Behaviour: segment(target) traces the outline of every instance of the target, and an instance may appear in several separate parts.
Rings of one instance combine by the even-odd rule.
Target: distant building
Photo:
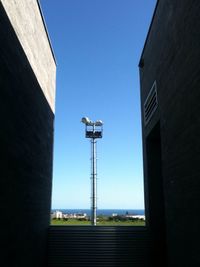
[[[145,215],[134,215],[128,214],[130,215],[125,215],[126,218],[130,218],[142,220],[145,220]]]
[[[53,212],[52,216],[52,220],[54,218],[58,219],[62,219],[63,217],[63,213],[60,211],[57,211]]]
[[[87,218],[87,214],[85,213],[75,213],[71,214],[63,214],[63,217],[66,218],[72,218],[79,219],[83,219]]]

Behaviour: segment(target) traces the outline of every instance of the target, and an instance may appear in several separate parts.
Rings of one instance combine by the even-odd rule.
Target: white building
[[[127,215],[124,217],[128,218],[132,218],[145,220],[145,215]]]
[[[63,213],[60,211],[55,211],[54,213],[53,211],[51,218],[52,216],[52,220],[54,218],[58,219],[62,219],[63,217]]]

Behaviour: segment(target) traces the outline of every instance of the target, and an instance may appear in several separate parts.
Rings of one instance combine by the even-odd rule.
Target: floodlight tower
[[[85,117],[83,117],[81,121],[85,124],[85,137],[91,139],[91,223],[92,225],[96,225],[97,217],[97,155],[96,146],[97,142],[96,139],[101,138],[102,138],[103,128],[103,122],[100,120],[95,121],[97,122],[92,122],[89,118]]]

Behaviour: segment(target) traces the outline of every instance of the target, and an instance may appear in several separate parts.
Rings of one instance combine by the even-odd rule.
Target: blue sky
[[[97,142],[98,160],[98,209],[108,208],[125,209],[139,209],[144,207],[141,130],[139,80],[138,64],[152,16],[156,0],[49,0],[41,0],[41,4],[51,40],[57,61],[56,102],[54,152],[53,181],[52,208],[90,208],[90,141],[84,137],[84,126],[80,121],[83,116],[87,116],[92,120],[102,119],[104,123],[104,137]]]

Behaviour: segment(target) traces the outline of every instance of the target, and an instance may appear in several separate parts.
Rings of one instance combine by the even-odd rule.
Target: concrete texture
[[[49,104],[54,112],[55,108],[54,102],[55,98],[55,78],[56,68],[55,59],[50,46],[49,41],[47,34],[38,3],[36,0],[0,0],[7,14],[16,34],[23,49],[31,66]]]
[[[52,108],[53,102],[50,103],[45,96],[45,90],[51,93],[51,98],[55,93],[55,82],[51,76],[51,81],[47,81],[49,74],[55,76],[55,63],[51,54],[46,60],[47,70],[42,64],[41,58],[38,59],[38,69],[39,73],[37,77],[27,56],[28,52],[24,48],[19,40],[19,33],[16,34],[15,30],[1,2],[0,3],[0,103],[0,170],[0,212],[1,216],[0,225],[1,255],[1,267],[11,266],[16,267],[42,267],[46,266],[47,233],[50,219],[51,193],[52,184],[53,130],[54,115]],[[24,25],[25,36],[22,27],[20,29],[23,38],[29,37],[32,42],[41,42],[29,36],[29,24]],[[37,51],[38,47],[32,46],[29,51],[29,55],[40,57]],[[45,89],[44,91],[38,78],[40,74],[40,82],[44,74]],[[18,4],[25,1],[4,1],[4,3],[13,3]],[[46,38],[41,36],[41,38],[47,45]],[[33,21],[34,31],[38,30]],[[35,1],[27,1],[34,6]],[[30,12],[31,4],[30,6],[26,12]],[[45,59],[45,53],[41,56]],[[27,48],[28,46],[29,40],[27,40]],[[46,50],[50,52],[48,46]],[[51,101],[55,101],[52,97]]]
[[[195,267],[200,266],[199,246],[200,234],[199,222],[200,218],[199,206],[200,200],[200,143],[199,139],[200,129],[200,69],[199,65],[200,51],[199,47],[200,37],[200,22],[199,18],[200,8],[200,2],[185,0],[180,1],[168,0],[159,0],[153,20],[141,58],[140,63],[141,101],[142,113],[144,172],[145,196],[148,224],[154,234],[156,247],[160,246],[163,250],[163,263],[167,261],[167,266]],[[148,125],[144,126],[143,113],[143,104],[155,79],[157,84],[158,96],[158,107]],[[158,145],[160,150],[160,156],[156,153]],[[158,238],[159,232],[162,239]],[[158,157],[155,163],[152,162]],[[155,248],[155,258],[157,257]]]

